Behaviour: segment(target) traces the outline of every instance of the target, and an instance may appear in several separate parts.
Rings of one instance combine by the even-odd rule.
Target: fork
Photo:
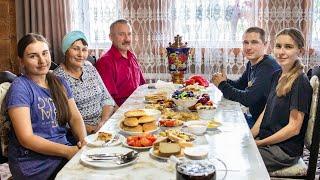
[[[90,159],[95,160],[99,160],[97,161],[102,160],[100,161],[107,160],[114,160],[118,163],[122,164],[127,162],[135,158],[138,154],[138,153],[134,151],[130,151],[124,154],[113,155],[101,154],[97,154],[87,155]]]

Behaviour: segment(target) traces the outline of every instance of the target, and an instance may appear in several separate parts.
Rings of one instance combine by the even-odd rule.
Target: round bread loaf
[[[137,125],[139,126],[131,127],[127,126],[123,126],[123,128],[125,131],[136,132],[143,132],[143,129],[141,125]]]
[[[147,132],[155,130],[157,127],[155,122],[153,121],[154,122],[145,123],[142,125],[143,129],[143,132]]]
[[[145,111],[140,109],[135,109],[137,110],[130,110],[124,113],[125,117],[139,117],[147,115]]]
[[[143,116],[139,118],[138,121],[140,124],[143,123],[148,123],[152,122],[156,120],[153,116]]]
[[[137,118],[133,117],[128,117],[130,118],[125,118],[123,121],[124,125],[131,127],[134,127],[139,125],[139,122]]]

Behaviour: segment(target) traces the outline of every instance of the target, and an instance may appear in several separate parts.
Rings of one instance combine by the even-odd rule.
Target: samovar
[[[191,49],[187,47],[187,43],[182,43],[182,36],[178,35],[174,37],[174,43],[169,42],[169,47],[165,48],[167,49],[168,62],[169,66],[169,71],[171,75],[172,79],[172,82],[178,84],[183,84],[184,82],[184,73],[186,72],[187,68],[187,63],[189,56],[189,49]]]

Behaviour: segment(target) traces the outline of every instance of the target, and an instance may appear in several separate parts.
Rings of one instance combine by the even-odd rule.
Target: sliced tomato
[[[127,141],[131,141],[135,139],[134,138],[133,136],[128,136],[127,139]]]
[[[156,141],[157,137],[154,135],[150,135],[146,136],[147,139],[152,142],[152,143]]]
[[[130,142],[127,138],[127,144],[131,146],[134,146],[135,142],[134,140],[130,140]]]
[[[175,125],[175,120],[168,120],[165,122],[165,126],[168,127],[174,127]]]
[[[137,140],[136,142],[135,140],[133,146],[138,147],[142,147],[141,142]]]
[[[147,146],[151,146],[152,144],[151,140],[150,142],[146,137],[144,137],[140,139],[140,142],[142,146],[146,147]]]

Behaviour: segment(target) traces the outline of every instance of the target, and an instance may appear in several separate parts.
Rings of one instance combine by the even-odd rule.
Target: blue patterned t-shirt
[[[8,92],[6,104],[7,109],[18,107],[30,107],[30,115],[33,133],[41,137],[54,142],[67,145],[70,145],[66,138],[66,127],[59,126],[56,117],[56,108],[51,97],[50,90],[39,86],[33,81],[26,76],[22,75],[13,82]],[[62,162],[64,158],[40,154],[25,148],[21,146],[12,127],[9,133],[9,148],[8,155],[10,170],[13,175],[14,179],[36,178],[39,177],[45,179],[51,175]],[[60,79],[66,90],[68,98],[72,98],[72,94],[70,89],[65,80]]]

